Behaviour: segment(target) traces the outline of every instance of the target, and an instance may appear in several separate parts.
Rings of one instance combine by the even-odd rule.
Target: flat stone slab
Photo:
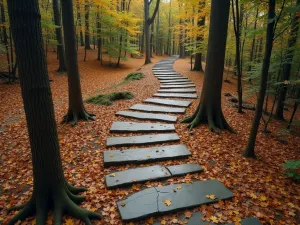
[[[196,89],[161,89],[157,91],[160,93],[195,93],[197,92]]]
[[[168,85],[166,86],[173,85],[196,85],[191,81],[188,81],[184,82],[174,82],[166,83],[162,83],[162,85]]]
[[[197,99],[197,94],[188,94],[172,93],[160,93],[152,95],[155,97],[159,97],[174,98],[186,98]]]
[[[182,75],[180,73],[174,72],[158,72],[154,71],[154,74],[157,76],[167,76],[178,75]]]
[[[171,166],[167,167],[170,172],[172,175],[173,176],[181,176],[190,173],[195,173],[202,172],[203,170],[203,169],[200,165],[196,164],[183,164],[179,165]]]
[[[173,176],[180,176],[185,175],[189,173],[201,172],[202,168],[198,165],[198,169],[196,172],[196,164],[191,164],[189,168],[187,163],[186,165],[180,165],[169,167],[160,166],[160,165],[153,166],[141,168],[131,169],[126,170],[109,174],[105,178],[106,186],[109,188],[114,188],[129,185],[136,183],[139,183],[147,181],[164,179],[169,178]]]
[[[148,123],[144,123],[124,122],[114,122],[111,127],[110,130],[111,133],[118,133],[123,132],[121,133],[142,132],[144,133],[149,132],[168,132],[175,131],[175,126],[172,124],[166,124]]]
[[[172,176],[169,171],[165,167],[158,165],[154,166],[146,167],[142,168],[130,169],[123,171],[112,173],[108,175],[106,175],[105,180],[106,186],[109,188],[114,188],[122,186],[130,185],[136,183],[154,180],[157,180],[169,178]]]
[[[191,156],[191,152],[187,149],[185,145],[169,145],[171,146],[154,147],[150,148],[130,149],[121,151],[121,150],[104,151],[104,167],[111,166],[116,166],[133,163],[134,164],[148,163],[153,162],[166,160],[173,159],[178,159],[185,158]]]
[[[196,85],[192,84],[186,84],[182,85],[164,85],[160,86],[160,89],[170,89],[185,88],[189,88],[196,87]]]
[[[232,192],[223,185],[223,184],[216,180],[210,180],[195,182],[192,184],[184,184],[170,185],[161,187],[149,188],[136,193],[121,201],[117,202],[118,209],[120,213],[122,220],[127,221],[145,218],[156,215],[163,215],[167,213],[207,204],[218,202],[220,200],[224,200],[232,198],[233,196]],[[215,195],[216,199],[212,200],[207,198],[206,195]]]
[[[163,121],[166,122],[175,122],[177,121],[177,117],[176,116],[172,116],[164,114],[145,113],[140,112],[122,111],[120,111],[116,113],[116,115],[125,117],[130,118],[145,120]]]
[[[189,220],[185,218],[182,218],[182,220],[187,221],[189,221],[185,224],[190,225],[234,225],[234,223],[228,224],[223,224],[217,223],[219,224],[207,222],[202,220],[203,214],[200,212],[195,212],[197,213],[193,213],[192,217]],[[256,218],[248,218],[246,219],[242,219],[239,224],[244,225],[262,225],[262,223]]]
[[[167,113],[173,113],[184,114],[186,109],[184,108],[178,108],[164,107],[149,105],[140,104],[136,104],[129,108],[132,110],[145,111],[150,112]]]
[[[155,75],[155,77],[160,78],[184,78],[182,75],[178,74],[174,74],[172,75]]]
[[[169,142],[178,141],[181,139],[180,138],[177,134],[173,133],[171,134],[167,134],[147,135],[138,136],[122,137],[108,137],[107,139],[106,146],[108,147],[112,147],[117,146],[115,147],[126,146],[138,145],[155,144],[164,143]]]
[[[174,80],[188,80],[188,78],[184,77],[157,77],[158,79],[163,81],[166,80],[171,80],[169,79]]]
[[[173,79],[162,80],[159,82],[164,83],[175,83],[188,82],[192,82],[186,78],[176,79],[171,78]]]
[[[184,107],[189,107],[189,105],[193,102],[189,101],[174,100],[160,99],[150,98],[145,100],[144,101],[144,102],[149,103],[161,105],[173,106]]]

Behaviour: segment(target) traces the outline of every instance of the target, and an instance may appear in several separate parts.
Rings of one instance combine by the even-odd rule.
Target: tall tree
[[[293,59],[294,57],[295,47],[298,39],[299,23],[300,16],[299,12],[296,12],[292,20],[291,30],[289,34],[287,50],[285,57],[284,63],[283,64],[283,68],[282,81],[285,81],[290,79],[291,72]],[[277,105],[276,112],[275,114],[278,119],[284,120],[284,103],[286,96],[287,92],[287,88],[286,86],[282,86],[280,90]],[[300,7],[300,0],[296,0],[296,7]]]
[[[59,62],[59,67],[57,71],[60,72],[64,72],[66,71],[65,54],[63,38],[62,32],[62,28],[60,10],[60,5],[59,0],[52,0],[53,8],[54,20],[56,27],[56,38],[58,43],[57,47]]]
[[[265,50],[261,74],[259,93],[258,93],[256,109],[255,114],[253,121],[251,130],[250,135],[246,149],[243,155],[246,157],[250,157],[255,158],[255,145],[257,134],[261,119],[262,115],[263,107],[267,86],[268,77],[269,73],[270,62],[273,46],[274,36],[275,24],[278,19],[276,21],[275,8],[276,4],[275,0],[269,0],[268,7],[268,20],[266,40],[265,46]]]
[[[28,130],[31,149],[34,179],[32,196],[26,204],[11,209],[20,210],[10,221],[7,225],[12,225],[31,216],[36,215],[36,224],[46,224],[49,209],[53,209],[54,215],[54,224],[61,224],[63,215],[65,213],[82,220],[87,224],[91,224],[90,219],[95,219],[100,218],[100,215],[83,209],[76,205],[83,201],[85,197],[76,195],[80,192],[86,190],[83,188],[76,188],[70,185],[65,179],[60,155],[58,137],[54,114],[54,110],[48,74],[45,54],[43,49],[43,45],[41,25],[41,17],[37,0],[26,1],[22,0],[8,0],[8,9],[15,47],[17,57],[19,61],[19,70],[20,82]]]
[[[67,123],[72,121],[72,125],[76,125],[80,119],[85,120],[94,120],[93,116],[96,116],[93,114],[91,114],[86,111],[83,102],[81,89],[80,82],[80,76],[78,66],[78,61],[76,47],[75,29],[74,22],[73,8],[73,4],[72,0],[63,0],[62,3],[62,11],[63,25],[65,45],[65,51],[67,68],[68,78],[69,102],[69,108],[67,113],[63,121]]]
[[[145,37],[146,51],[145,64],[147,64],[151,63],[151,52],[150,33],[150,26],[154,21],[154,20],[159,8],[160,0],[156,0],[156,4],[152,17],[150,17],[150,11],[149,13],[150,4],[151,4],[153,0],[148,0],[144,0],[144,31]]]
[[[90,44],[90,40],[89,23],[89,18],[90,4],[89,0],[85,0],[85,49],[91,49]]]
[[[76,1],[77,15],[77,19],[79,28],[80,36],[80,45],[83,46],[84,46],[84,41],[82,29],[82,24],[80,10],[80,5],[79,0]]]
[[[230,0],[212,0],[211,7],[210,26],[209,33],[207,57],[204,82],[200,102],[197,109],[192,116],[185,119],[181,122],[189,123],[190,130],[191,129],[197,126],[201,123],[208,123],[209,128],[212,132],[219,133],[216,128],[232,130],[228,124],[223,114],[221,107],[221,94],[225,56],[226,43],[228,27]]]

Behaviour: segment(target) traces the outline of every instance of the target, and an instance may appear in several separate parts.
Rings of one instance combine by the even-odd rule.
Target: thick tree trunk
[[[168,21],[168,36],[167,43],[166,54],[171,55],[171,14],[172,4],[172,0],[169,1],[169,6]]]
[[[246,157],[250,157],[255,158],[255,144],[258,130],[263,110],[263,106],[266,92],[268,77],[270,64],[270,60],[272,52],[274,35],[275,17],[275,4],[276,6],[275,0],[269,0],[268,21],[272,21],[267,24],[267,34],[266,39],[265,52],[261,74],[260,88],[258,94],[257,103],[254,120],[253,119],[252,128],[250,134],[250,135],[246,149],[243,155]]]
[[[196,71],[205,72],[203,71],[202,62],[202,53],[196,53],[195,56],[195,61],[193,70]]]
[[[79,0],[77,0],[76,4],[77,10],[77,17],[79,29],[80,35],[80,45],[83,46],[84,46],[84,41],[82,29],[82,24],[80,11],[80,7]]]
[[[250,52],[250,57],[249,62],[250,64],[248,68],[248,71],[251,71],[252,67],[252,63],[254,59],[254,53],[256,42],[256,37],[254,36],[252,40]],[[254,24],[254,28],[253,28],[256,32],[257,27],[257,23],[259,12],[259,7],[257,7],[255,19]]]
[[[150,54],[151,58],[153,58],[154,46],[154,22],[151,26],[151,33],[150,38],[151,48],[150,46],[151,49]]]
[[[60,11],[60,7],[59,0],[52,0],[53,5],[54,21],[56,26],[57,26],[55,30],[56,30],[56,38],[58,43],[57,48],[58,55],[59,61],[59,67],[57,71],[60,72],[66,72],[65,54],[63,38],[62,32],[62,28]]]
[[[89,0],[85,0],[85,48],[87,49],[91,49],[90,44],[90,39],[89,24],[89,10],[90,4]]]
[[[202,123],[208,123],[210,131],[218,133],[217,128],[232,130],[225,119],[221,107],[221,92],[222,86],[226,44],[228,24],[230,0],[212,0],[211,9],[210,25],[208,45],[207,59],[204,82],[199,105],[197,109],[193,115],[183,120],[186,123],[190,123],[189,127],[191,129]]]
[[[159,38],[160,36],[159,30],[160,20],[160,11],[159,9],[157,13],[157,17],[156,32],[156,55],[161,55],[161,47]]]
[[[70,215],[83,220],[86,224],[90,224],[90,218],[101,218],[98,214],[81,209],[76,205],[84,200],[85,197],[74,195],[86,189],[80,188],[74,188],[66,182],[63,171],[59,149],[59,145],[50,86],[45,55],[43,48],[42,32],[40,20],[41,16],[39,11],[38,0],[27,1],[19,0],[11,0],[7,3],[17,58],[20,63],[19,70],[21,88],[28,130],[31,149],[34,181],[33,184],[33,192],[29,201],[24,205],[12,208],[9,210],[21,210],[10,221],[7,225],[12,225],[31,216],[36,215],[36,224],[46,224],[49,210],[53,209],[54,215],[54,224],[61,224],[63,215],[66,211]]]
[[[100,60],[102,64],[102,40],[100,34],[101,36],[101,27],[100,16],[99,9],[98,7],[97,18],[97,44],[98,49],[97,56],[97,60]]]
[[[76,48],[75,31],[73,11],[73,7],[72,0],[63,0],[62,5],[63,27],[64,32],[66,57],[67,69],[68,74],[69,106],[68,112],[63,121],[67,123],[71,121],[73,125],[76,125],[80,119],[85,120],[93,120],[93,114],[89,114],[85,109],[83,103],[80,82],[80,78],[78,66],[78,61]]]
[[[293,18],[291,30],[289,36],[287,50],[283,66],[283,72],[282,81],[285,81],[290,79],[292,65],[294,54],[295,48],[294,48],[297,42],[298,37],[299,23],[300,16],[298,12],[296,12],[294,18]],[[284,86],[280,89],[275,115],[277,119],[284,120],[284,103],[286,96],[287,92],[287,88],[288,87]],[[299,6],[300,4],[300,0],[297,0],[296,5]]]

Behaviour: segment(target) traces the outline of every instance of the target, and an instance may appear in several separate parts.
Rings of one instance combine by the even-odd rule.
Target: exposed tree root
[[[46,224],[47,216],[49,210],[53,209],[54,219],[53,225],[62,225],[62,219],[64,214],[67,214],[83,221],[87,225],[91,225],[91,219],[101,219],[101,215],[81,208],[77,204],[81,203],[85,199],[84,196],[75,195],[79,193],[86,190],[85,188],[78,188],[74,187],[67,183],[64,187],[56,189],[49,193],[45,193],[41,196],[37,197],[35,193],[33,193],[32,198],[25,204],[21,206],[17,206],[9,209],[9,211],[21,209],[9,222],[8,225],[13,225],[19,221],[25,220],[27,218],[36,215],[36,224],[41,225]]]
[[[183,123],[189,123],[188,128],[191,130],[201,124],[203,124],[207,123],[209,127],[209,130],[214,133],[219,134],[219,130],[227,130],[233,133],[235,133],[235,131],[230,127],[225,118],[221,110],[213,110],[212,107],[204,107],[203,105],[199,105],[197,109],[192,116],[186,118],[181,121]]]
[[[59,67],[56,72],[59,73],[66,73],[67,71],[67,69],[65,68]]]
[[[89,113],[83,108],[83,109],[78,112],[77,112],[70,110],[68,112],[64,117],[62,123],[71,123],[73,127],[77,125],[79,120],[90,121],[95,121],[95,118],[93,118],[97,115]]]

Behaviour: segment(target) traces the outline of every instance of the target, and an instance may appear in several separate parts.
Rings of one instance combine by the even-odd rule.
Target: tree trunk
[[[185,58],[185,54],[184,41],[184,32],[182,26],[184,25],[182,25],[183,23],[181,17],[179,23],[180,24],[180,28],[179,41],[179,58],[183,58],[181,59]]]
[[[90,40],[89,25],[89,9],[90,5],[89,0],[85,0],[85,48],[87,49],[91,49],[90,44]]]
[[[287,50],[283,66],[283,71],[282,82],[290,79],[292,65],[294,54],[295,48],[294,48],[297,42],[299,26],[299,22],[300,16],[298,11],[293,18],[291,30],[289,36]],[[280,90],[275,115],[277,119],[284,120],[284,103],[286,96],[287,92],[287,88],[284,84]],[[296,6],[300,6],[300,0],[297,0],[296,5]]]
[[[154,51],[154,22],[151,26],[151,33],[150,38],[151,48],[150,46],[151,49],[150,54],[151,58],[153,58],[153,54],[152,54]]]
[[[144,53],[144,48],[145,44],[144,46],[145,42],[144,39],[145,41],[145,27],[143,27],[142,34],[140,37],[140,52],[143,53]]]
[[[59,67],[57,71],[58,72],[66,72],[65,54],[63,38],[62,32],[62,28],[60,11],[60,7],[59,0],[52,0],[53,6],[54,21],[56,26],[57,26],[55,30],[56,30],[56,38],[58,43],[57,48],[58,55],[59,61]]]
[[[160,11],[159,9],[157,13],[157,17],[156,32],[156,55],[161,55],[160,42],[159,38],[160,34],[159,33],[160,17]]]
[[[101,58],[102,54],[101,56],[102,48],[102,40],[100,34],[101,36],[101,29],[100,16],[99,9],[98,7],[97,16],[97,37],[98,35],[97,40],[97,45],[98,49],[97,60],[100,60],[102,64],[102,56]]]
[[[226,129],[233,131],[226,121],[221,108],[221,94],[225,56],[226,43],[228,27],[230,0],[212,0],[208,46],[207,59],[203,87],[200,102],[197,109],[193,115],[183,120],[184,123],[189,123],[190,130],[202,123],[208,123],[209,128],[212,132],[219,133],[217,129]]]
[[[171,55],[171,14],[172,4],[172,0],[170,0],[169,5],[168,21],[168,34],[167,45],[166,54]]]
[[[91,218],[100,218],[100,215],[80,208],[76,205],[83,201],[85,197],[74,195],[86,189],[82,188],[76,188],[68,184],[64,176],[59,148],[58,136],[54,114],[54,110],[48,74],[45,54],[43,49],[43,45],[41,23],[41,17],[38,4],[38,0],[27,1],[19,0],[11,0],[7,3],[17,58],[19,62],[19,68],[20,82],[27,124],[32,156],[33,174],[34,179],[32,196],[26,204],[9,209],[12,210],[21,210],[10,221],[7,225],[12,225],[31,216],[36,215],[36,224],[46,224],[49,210],[53,209],[54,215],[54,224],[61,224],[63,215],[66,211],[70,215],[82,220],[88,225]]]
[[[77,8],[77,17],[79,29],[80,35],[80,45],[83,46],[84,46],[84,41],[82,29],[82,24],[80,11],[80,7],[79,0],[77,0],[76,4]]]
[[[257,100],[257,104],[256,108],[255,115],[252,125],[252,129],[251,130],[250,135],[246,149],[243,155],[246,157],[250,157],[255,158],[255,144],[258,130],[263,110],[264,99],[265,97],[267,85],[269,69],[270,65],[270,60],[272,52],[274,35],[275,17],[275,4],[276,6],[275,0],[269,0],[268,21],[272,22],[268,22],[267,28],[267,32],[265,48],[265,54],[264,56],[262,68],[261,75],[260,87]]]
[[[76,125],[80,119],[87,120],[93,120],[93,114],[89,114],[85,109],[83,103],[80,82],[80,78],[78,66],[78,61],[76,48],[75,31],[73,11],[73,7],[72,0],[63,0],[62,3],[63,29],[64,31],[66,58],[67,70],[68,74],[69,106],[68,112],[64,118],[63,122],[69,123],[71,120],[73,125]]]
[[[254,53],[256,42],[256,37],[254,36],[252,40],[250,52],[250,57],[249,62],[250,64],[248,68],[248,71],[251,71],[252,67],[252,63],[254,59]],[[257,7],[255,19],[254,24],[254,29],[256,32],[257,27],[257,23],[259,12],[259,7]]]

